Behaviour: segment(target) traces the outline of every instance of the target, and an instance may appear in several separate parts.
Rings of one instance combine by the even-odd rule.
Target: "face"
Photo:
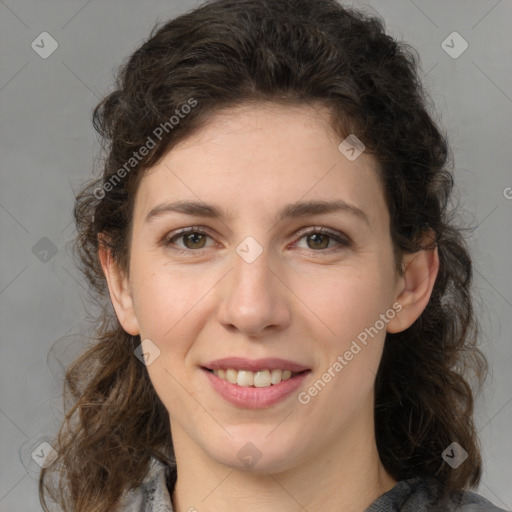
[[[395,274],[388,213],[374,158],[364,153],[351,162],[337,147],[341,141],[327,126],[327,112],[304,107],[262,105],[227,110],[215,116],[207,125],[172,150],[141,179],[134,207],[130,265],[124,292],[113,302],[124,329],[152,342],[146,347],[157,356],[146,366],[155,389],[169,412],[174,443],[230,467],[248,467],[244,454],[259,458],[258,467],[275,472],[312,460],[319,453],[349,447],[355,438],[373,437],[373,387],[386,333],[397,321],[396,301],[400,282]],[[228,372],[235,385],[207,370],[218,368],[262,371],[257,374]],[[183,212],[171,204],[180,201],[203,205]],[[296,366],[292,377],[277,371]],[[337,202],[338,209],[311,207]],[[242,358],[236,361],[214,363],[223,358]],[[267,385],[273,374],[277,384]],[[251,377],[259,384],[250,388]],[[310,209],[299,206],[310,202]]]

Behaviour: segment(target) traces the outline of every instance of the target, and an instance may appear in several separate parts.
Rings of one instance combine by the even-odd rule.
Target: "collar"
[[[174,512],[171,499],[171,495],[175,484],[177,475],[176,466],[168,467],[152,456],[148,472],[144,478],[140,487],[128,491],[123,494],[116,512]]]

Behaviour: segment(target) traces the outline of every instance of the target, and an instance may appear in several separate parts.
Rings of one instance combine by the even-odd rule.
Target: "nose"
[[[269,262],[268,253],[264,250],[253,262],[249,263],[235,253],[233,260],[233,268],[223,281],[222,300],[218,314],[220,323],[227,329],[233,332],[237,331],[251,337],[260,338],[267,335],[271,332],[285,329],[291,322],[291,301],[293,295],[285,283],[286,281],[283,270],[277,262]]]

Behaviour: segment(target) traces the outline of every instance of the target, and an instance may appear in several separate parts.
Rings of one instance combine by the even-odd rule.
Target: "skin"
[[[428,303],[439,266],[437,248],[404,256],[405,276],[395,274],[389,225],[390,221],[374,158],[364,153],[351,162],[337,149],[341,139],[329,128],[325,109],[259,104],[229,109],[215,115],[205,126],[167,153],[142,179],[135,199],[129,273],[122,273],[104,247],[99,252],[116,314],[127,333],[151,339],[161,353],[147,368],[154,387],[169,413],[179,475],[172,497],[175,511],[258,511],[337,510],[361,512],[396,483],[381,465],[375,442],[373,423],[374,380],[381,356],[386,332],[399,332],[413,324]],[[212,389],[199,366],[214,359],[231,356],[252,358],[281,357],[307,365],[312,370],[298,392],[307,390],[350,346],[357,335],[374,323],[397,302],[402,309],[308,404],[300,404],[295,393],[267,409],[249,410],[229,404]],[[349,213],[339,212],[275,221],[278,210],[291,201],[342,199],[367,213],[369,224]],[[161,203],[185,199],[213,203],[228,214],[223,220],[168,212],[145,222],[147,212]],[[209,232],[204,241],[177,237],[171,243],[189,253],[174,252],[159,241],[178,229],[200,225]],[[249,265],[235,250],[247,236],[252,236],[264,251]],[[254,466],[248,469],[237,456],[238,451],[250,441],[262,455]],[[352,241],[348,247],[329,237],[305,236],[302,231],[325,227]]]

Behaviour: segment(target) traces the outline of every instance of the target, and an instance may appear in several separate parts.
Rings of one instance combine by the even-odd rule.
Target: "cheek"
[[[202,307],[206,304],[200,300],[211,286],[198,276],[192,276],[167,264],[134,259],[134,271],[132,276],[135,290],[134,297],[134,307],[141,332],[141,339],[150,338],[160,350],[159,356],[146,368],[156,393],[169,411],[188,410],[190,397],[194,395],[193,389],[187,389],[187,393],[183,392],[184,387],[188,388],[185,365],[189,351],[201,328]]]
[[[304,303],[307,308],[314,313],[319,321],[320,332],[325,333],[324,340],[334,341],[338,349],[342,348],[360,333],[374,324],[390,305],[391,295],[391,283],[386,274],[379,269],[368,267],[364,269],[351,267],[344,267],[334,273],[332,268],[325,271],[325,275],[318,273],[314,276],[302,278],[296,283],[295,288],[299,297],[304,297]]]
[[[141,335],[153,339],[159,343],[164,344],[175,337],[175,333],[192,324],[185,321],[191,315],[196,318],[201,309],[201,299],[214,284],[212,279],[205,278],[205,271],[198,268],[186,272],[170,265],[159,262],[144,261],[140,258],[133,261],[133,272],[132,279],[133,285],[134,309],[141,331]]]
[[[317,378],[327,383],[324,388],[321,383],[316,387],[323,390],[318,393],[319,400],[313,398],[314,407],[318,407],[317,413],[328,422],[333,410],[329,404],[336,403],[344,411],[342,417],[348,417],[363,403],[370,399],[381,357],[386,333],[386,323],[381,320],[381,315],[385,315],[390,307],[391,296],[388,279],[382,272],[357,272],[353,269],[322,287],[317,287],[310,296],[310,306],[321,318],[322,334],[315,340],[323,353],[322,363],[318,369]],[[316,393],[315,389],[310,389],[312,396]]]

